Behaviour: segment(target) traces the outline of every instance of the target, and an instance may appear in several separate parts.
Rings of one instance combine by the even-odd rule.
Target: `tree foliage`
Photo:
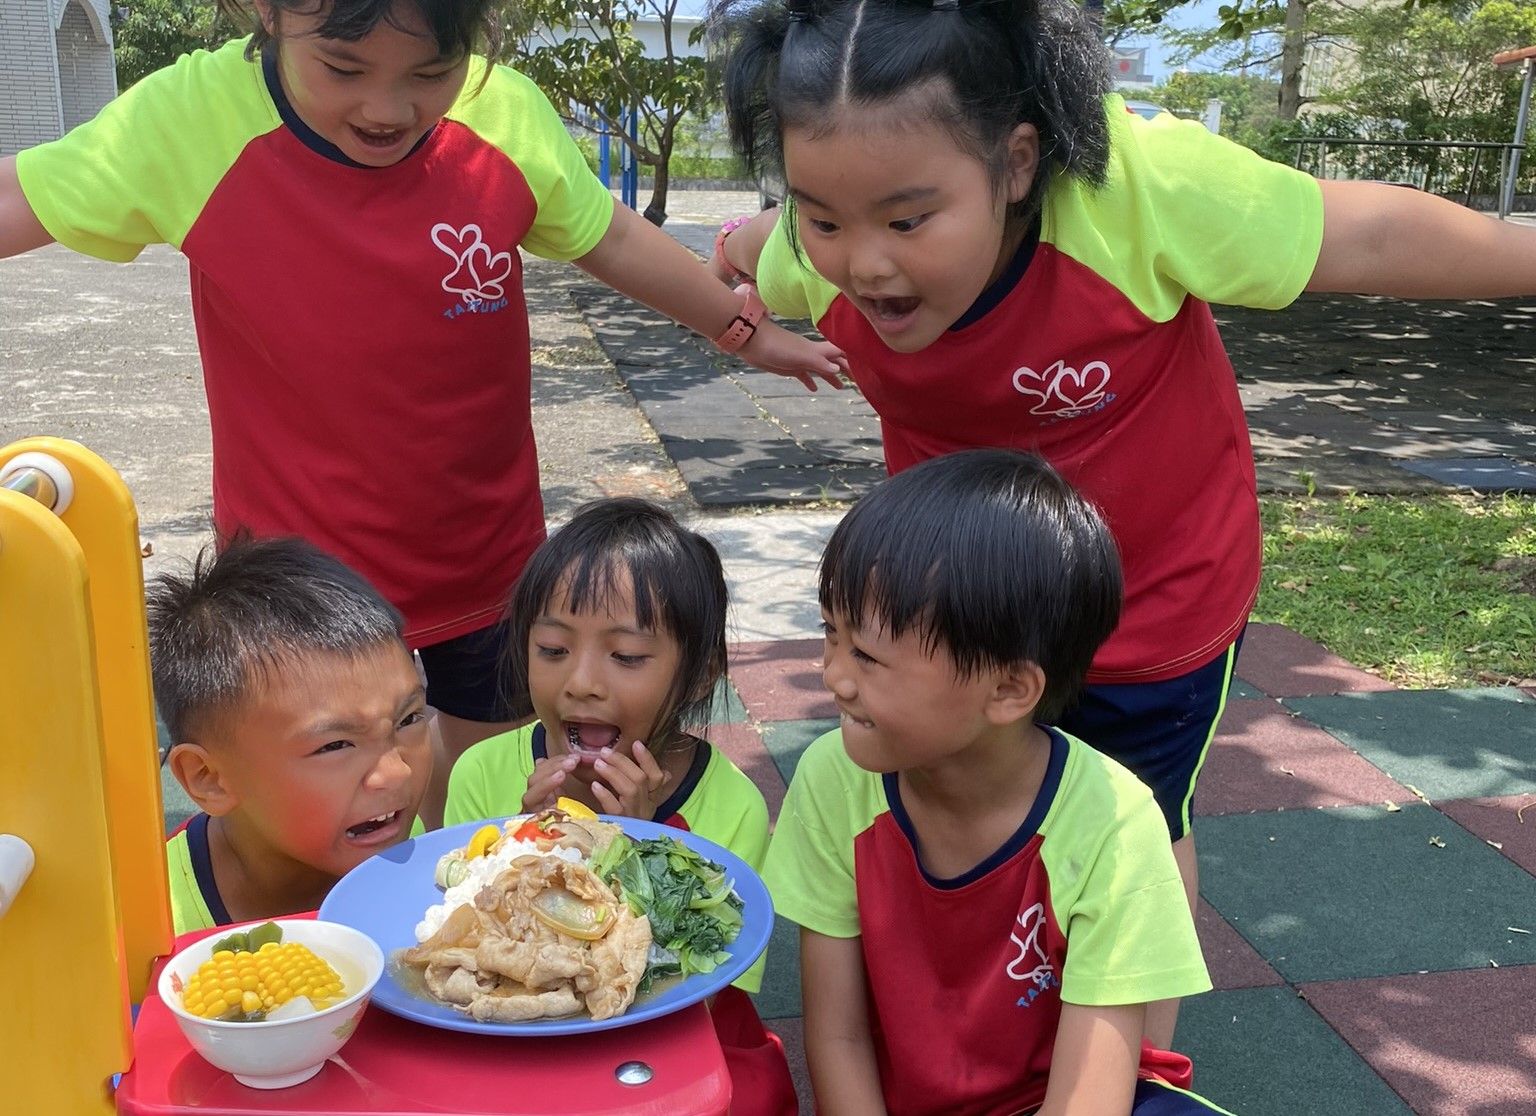
[[[235,32],[218,13],[214,0],[128,0],[111,8],[116,72],[119,89],[126,89],[143,77],[174,62],[179,56],[201,48],[210,49],[232,36]]]
[[[1395,7],[1360,7],[1340,16],[1334,26],[1335,41],[1350,63],[1341,68],[1338,84],[1317,97],[1338,113],[1330,121],[1331,133],[1384,139],[1507,142],[1513,137],[1520,89],[1518,73],[1496,70],[1489,61],[1500,50],[1536,43],[1536,5],[1510,0],[1465,1],[1406,11]],[[1451,194],[1466,191],[1474,159],[1479,165],[1480,192],[1492,192],[1499,153],[1448,150],[1409,152],[1398,149],[1335,149],[1333,168],[1361,176],[1418,182]]]
[[[685,115],[707,111],[719,87],[718,68],[708,57],[684,53],[701,39],[702,25],[695,24],[690,32],[677,23],[678,0],[523,0],[516,7],[516,22],[509,27],[503,59],[536,81],[569,122],[594,133],[609,132],[630,149],[638,163],[650,169],[654,187],[644,215],[658,225],[665,220],[671,154]],[[648,58],[636,33],[636,21],[648,17],[660,24],[660,55]],[[639,127],[633,140],[622,125],[626,109],[637,109]]]

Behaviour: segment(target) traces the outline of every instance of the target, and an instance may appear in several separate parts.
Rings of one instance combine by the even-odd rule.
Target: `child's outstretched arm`
[[[1142,1039],[1145,1005],[1109,1006],[1085,1006],[1063,1002],[1057,1029],[1045,1101],[1036,1116],[1124,1116],[1131,1110]]]
[[[618,205],[607,231],[592,250],[574,262],[612,288],[641,301],[707,337],[714,338],[722,335],[742,309],[742,298],[719,283],[691,252],[631,209]],[[814,392],[817,378],[841,388],[842,352],[830,343],[809,341],[764,318],[737,354],[760,369],[796,378]]]
[[[884,1116],[885,1109],[867,1011],[867,983],[860,938],[829,937],[801,928],[801,971],[805,1048],[818,1112],[830,1116]]]
[[[1406,298],[1496,298],[1536,293],[1536,227],[1498,221],[1451,202],[1414,189],[1378,183],[1322,180],[1323,234],[1318,261],[1307,287],[1308,291],[1377,294]]]
[[[709,261],[711,270],[721,280],[730,283],[739,275],[751,277],[757,274],[761,254],[780,217],[781,208],[775,207],[763,211],[730,232],[720,241],[721,251],[713,255]]]
[[[35,215],[22,190],[17,173],[15,156],[0,158],[0,258],[16,255],[50,243],[54,240]]]

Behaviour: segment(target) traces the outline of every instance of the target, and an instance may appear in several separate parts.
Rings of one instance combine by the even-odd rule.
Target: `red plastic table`
[[[202,1059],[188,1044],[169,1010],[152,991],[142,1004],[134,1029],[135,1062],[120,1082],[115,1099],[121,1116],[245,1116],[251,1114],[354,1116],[490,1116],[606,1116],[617,1113],[680,1116],[727,1113],[731,1095],[730,1077],[707,1009],[702,1003],[662,1018],[627,1027],[583,1035],[543,1038],[499,1037],[454,1032],[412,1023],[370,1005],[352,1039],[313,1079],[292,1088],[267,1091],[247,1088]],[[651,1071],[647,1083],[631,1085],[619,1080],[619,1068],[638,1061]],[[178,940],[176,950],[203,935],[195,933]]]

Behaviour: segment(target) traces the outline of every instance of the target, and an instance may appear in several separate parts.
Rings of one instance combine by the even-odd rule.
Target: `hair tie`
[[[813,0],[788,0],[787,7],[789,20],[791,23],[808,22],[814,17]]]
[[[932,7],[932,11],[938,12],[942,11],[947,12],[960,10],[960,4],[959,0],[933,0]]]

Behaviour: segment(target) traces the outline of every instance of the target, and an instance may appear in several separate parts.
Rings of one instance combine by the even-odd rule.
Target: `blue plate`
[[[673,837],[723,867],[743,903],[743,925],[736,939],[726,948],[730,958],[709,974],[694,974],[658,993],[637,999],[625,1013],[598,1022],[583,1015],[555,1019],[513,1023],[480,1022],[459,1011],[414,994],[396,980],[393,953],[416,944],[414,929],[428,907],[441,902],[443,893],[432,880],[440,856],[464,845],[485,822],[474,822],[440,830],[409,840],[361,863],[335,885],[319,910],[319,918],[351,926],[369,935],[385,953],[388,963],[372,995],[372,1003],[398,1016],[445,1029],[484,1034],[544,1036],[585,1033],[627,1026],[672,1013],[717,993],[747,970],[766,949],[775,920],[771,900],[762,880],[750,866],[729,851],[684,830],[632,818],[604,816],[634,838]]]

